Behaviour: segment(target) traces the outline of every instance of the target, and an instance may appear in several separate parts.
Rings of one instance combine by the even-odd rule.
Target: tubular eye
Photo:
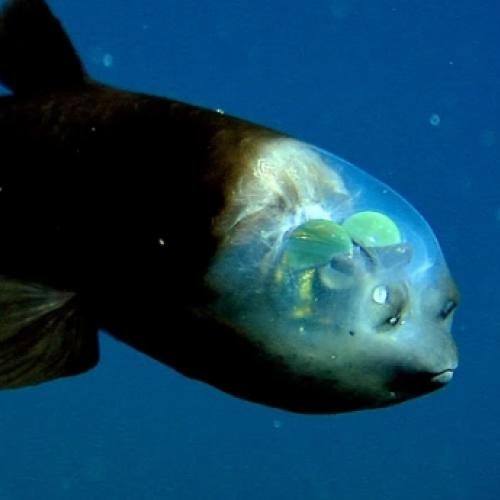
[[[439,317],[444,320],[444,319],[448,318],[458,305],[458,303],[454,300],[453,299],[449,299],[441,310],[439,314]]]

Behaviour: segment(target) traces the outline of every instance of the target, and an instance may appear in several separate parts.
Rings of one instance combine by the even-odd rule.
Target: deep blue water
[[[90,72],[98,79],[123,87],[164,95],[216,108],[277,128],[338,154],[389,183],[420,210],[434,228],[463,295],[455,321],[455,331],[462,362],[451,385],[440,392],[388,409],[325,417],[295,415],[237,400],[201,383],[192,381],[104,336],[101,364],[86,375],[29,389],[0,393],[0,500],[63,499],[175,499],[402,500],[495,500],[500,498],[500,414],[498,362],[500,355],[500,62],[499,4],[496,0],[376,0],[320,0],[313,2],[274,0],[183,0],[90,0],[80,1],[50,0],[51,7],[63,21]],[[435,113],[440,124],[430,124]]]

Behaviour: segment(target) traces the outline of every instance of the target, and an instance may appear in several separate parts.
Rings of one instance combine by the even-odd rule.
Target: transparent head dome
[[[405,273],[410,280],[415,281],[423,279],[428,280],[433,272],[439,273],[445,264],[438,242],[431,228],[417,210],[392,189],[359,168],[319,148],[311,147],[321,160],[342,178],[348,199],[348,208],[345,213],[339,214],[341,223],[348,228],[357,245],[365,249],[382,250],[395,244],[395,250],[403,251],[403,247],[408,252]],[[369,217],[372,212],[382,216]],[[330,210],[336,213],[333,205]]]
[[[437,240],[426,221],[407,201],[386,185],[355,166],[324,150],[290,139],[279,139],[263,142],[247,160],[247,168],[232,190],[225,210],[216,222],[216,232],[222,236],[222,245],[209,276],[216,288],[238,290],[242,279],[246,290],[260,294],[279,273],[301,273],[307,270],[318,270],[327,265],[340,272],[348,273],[349,262],[361,265],[361,260],[371,260],[381,271],[398,269],[402,279],[414,282],[427,282],[446,268]]]
[[[438,372],[440,366],[456,365],[456,352],[452,340],[435,340],[429,332],[449,328],[436,321],[456,294],[437,240],[423,217],[396,192],[360,169],[328,152],[288,138],[259,141],[241,157],[245,163],[242,173],[228,189],[225,209],[215,222],[215,230],[222,243],[207,276],[208,283],[218,297],[212,305],[212,312],[223,321],[263,345],[267,350],[290,362],[290,367],[297,372],[317,375],[319,369],[336,383],[357,380],[356,392],[367,381],[360,374],[368,372],[388,384],[379,371],[381,366],[399,366],[411,358],[419,369]],[[388,335],[400,331],[397,340],[388,341]]]

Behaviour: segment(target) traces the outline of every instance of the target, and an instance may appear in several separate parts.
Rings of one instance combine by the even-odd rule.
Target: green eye
[[[398,228],[394,222],[387,216],[379,212],[367,211],[354,214],[344,221],[343,226],[353,240],[361,246],[366,247],[381,247],[395,245],[401,243],[401,236]]]
[[[298,270],[316,267],[323,266],[330,262],[333,257],[340,254],[347,255],[351,255],[353,250],[353,244],[350,235],[341,225],[329,220],[317,219],[313,219],[308,221],[294,229],[289,237],[285,253],[287,264],[291,269]]]

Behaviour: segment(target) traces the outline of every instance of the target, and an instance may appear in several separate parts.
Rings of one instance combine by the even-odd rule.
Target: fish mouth
[[[448,368],[438,372],[427,372],[399,373],[390,385],[389,389],[398,397],[405,399],[414,397],[438,390],[451,382],[454,374],[454,368]]]
[[[444,385],[448,384],[452,380],[454,373],[454,369],[449,368],[449,369],[444,370],[436,374],[431,378],[431,382],[437,384]]]

